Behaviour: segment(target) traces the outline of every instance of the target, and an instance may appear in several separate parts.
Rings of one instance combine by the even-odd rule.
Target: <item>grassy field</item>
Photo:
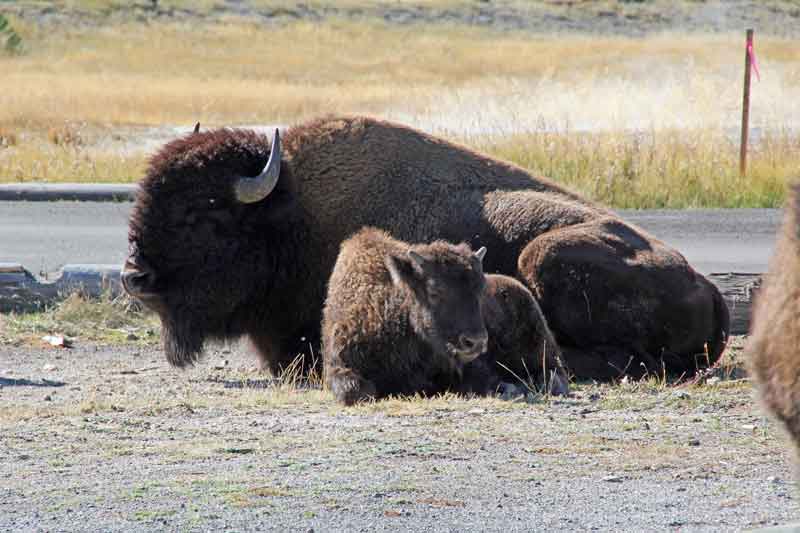
[[[476,147],[563,182],[593,198],[617,207],[776,206],[782,203],[784,185],[800,171],[800,139],[796,127],[800,122],[800,49],[793,40],[768,38],[757,41],[763,80],[754,86],[752,122],[759,138],[750,156],[751,172],[747,179],[738,178],[737,127],[740,113],[741,35],[664,35],[643,39],[615,37],[549,37],[457,25],[397,26],[375,21],[327,20],[322,23],[304,21],[266,28],[238,20],[209,24],[116,22],[112,24],[44,27],[11,18],[26,47],[22,56],[0,56],[5,90],[0,91],[0,181],[135,181],[141,176],[153,144],[147,137],[168,125],[286,124],[324,113],[365,113],[409,123]]]

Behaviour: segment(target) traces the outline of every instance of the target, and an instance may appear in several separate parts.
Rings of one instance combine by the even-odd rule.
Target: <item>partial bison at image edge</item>
[[[717,361],[727,342],[729,315],[718,289],[688,265],[681,254],[615,215],[544,178],[535,177],[520,168],[401,125],[363,117],[326,117],[294,126],[287,131],[280,150],[267,137],[250,131],[221,129],[193,133],[167,144],[153,158],[141,183],[129,226],[130,254],[123,273],[126,289],[160,315],[165,352],[172,365],[183,366],[198,360],[206,340],[248,336],[264,365],[277,374],[302,353],[318,354],[321,314],[328,280],[341,242],[364,226],[376,226],[400,240],[415,243],[441,239],[493,250],[484,265],[485,271],[513,276],[525,284],[537,299],[570,369],[577,378],[611,379],[626,374],[639,377],[648,373],[690,374]]]
[[[332,273],[323,315],[322,346],[325,381],[337,400],[348,405],[367,399],[379,399],[394,395],[431,395],[449,391],[483,395],[497,392],[503,375],[505,383],[532,380],[542,390],[554,383],[554,393],[567,394],[567,378],[554,343],[532,294],[514,279],[499,275],[484,275],[481,267],[486,248],[474,252],[466,244],[454,245],[443,241],[414,245],[395,240],[381,230],[366,228],[344,242]]]
[[[790,187],[783,223],[779,231],[776,248],[762,286],[754,301],[750,334],[747,349],[750,372],[757,386],[763,405],[783,426],[794,444],[796,457],[800,459],[800,387],[800,183]]]

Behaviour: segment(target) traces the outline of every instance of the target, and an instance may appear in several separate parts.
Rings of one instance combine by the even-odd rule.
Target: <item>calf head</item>
[[[411,325],[418,335],[431,346],[435,353],[446,353],[460,364],[464,364],[474,359],[486,350],[488,337],[481,311],[481,301],[485,285],[485,279],[482,268],[482,260],[486,252],[484,247],[474,253],[466,244],[455,246],[440,241],[428,245],[414,246],[404,255],[389,255],[385,261],[393,283],[409,295]]]

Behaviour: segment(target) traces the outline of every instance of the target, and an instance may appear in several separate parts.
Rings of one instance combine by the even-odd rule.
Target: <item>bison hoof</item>
[[[551,371],[550,379],[548,383],[547,389],[550,395],[557,396],[569,396],[569,384],[565,377],[555,371]]]
[[[513,400],[519,397],[525,395],[525,391],[523,388],[511,383],[505,382],[501,382],[497,388],[497,392],[502,400]]]

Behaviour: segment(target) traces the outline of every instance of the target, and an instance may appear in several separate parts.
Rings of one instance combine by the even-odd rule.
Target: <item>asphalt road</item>
[[[65,263],[91,263],[122,264],[127,250],[126,225],[132,203],[55,202],[0,202],[0,262],[20,262],[33,273],[54,273]],[[765,271],[772,251],[776,231],[780,222],[781,212],[776,209],[704,209],[700,210],[668,210],[620,211],[622,216],[680,250],[700,272],[748,272],[759,273]]]

